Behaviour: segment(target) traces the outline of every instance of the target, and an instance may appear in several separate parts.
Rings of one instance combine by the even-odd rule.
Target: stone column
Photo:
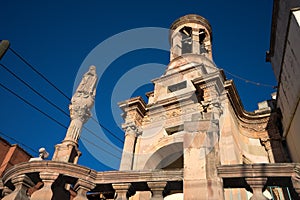
[[[133,168],[134,155],[135,151],[136,143],[136,138],[141,131],[140,127],[142,127],[142,122],[146,112],[146,104],[142,98],[140,97],[136,97],[119,103],[119,107],[123,110],[123,117],[125,122],[122,126],[122,127],[125,132],[125,138],[122,157],[120,166],[119,170],[132,170]]]
[[[172,45],[170,53],[171,53],[170,57],[170,61],[182,54],[182,34],[179,32],[178,32],[173,35],[172,36]]]
[[[192,31],[192,53],[196,54],[200,54],[200,46],[199,33],[199,29],[197,28],[193,28]]]
[[[74,188],[77,193],[76,197],[72,200],[88,200],[87,195],[86,197],[86,193],[92,189],[97,185],[87,180],[81,179],[79,179],[75,185]]]
[[[116,199],[114,200],[125,200],[129,199],[127,197],[127,193],[131,185],[131,183],[118,183],[116,184],[112,184],[112,186],[115,190],[116,194]]]
[[[271,145],[270,138],[263,138],[262,137],[261,142],[265,148],[268,154],[269,159],[270,163],[275,163],[274,155],[273,153],[273,149]]]
[[[168,182],[147,182],[148,186],[151,190],[152,194],[152,196],[151,200],[163,200],[163,192],[165,187],[167,183]]]
[[[256,178],[245,178],[246,182],[249,184],[253,191],[253,196],[249,199],[252,200],[267,200],[267,198],[263,195],[263,191],[262,191],[267,180],[267,178],[263,178],[260,177]]]
[[[57,178],[59,175],[59,173],[51,172],[40,172],[40,178],[41,178],[44,185],[41,189],[33,193],[30,199],[31,200],[51,200],[53,195],[53,193],[51,187],[53,183]]]
[[[20,175],[16,177],[12,178],[11,183],[15,186],[15,190],[11,193],[3,198],[2,200],[29,200],[29,198],[26,193],[27,193],[27,189],[31,187],[31,186],[35,184],[24,174],[25,175]]]
[[[136,139],[138,135],[139,132],[137,127],[136,126],[132,124],[127,126],[125,134],[125,138],[123,150],[121,162],[120,166],[120,170],[132,170],[134,154],[134,150],[136,145]]]
[[[97,75],[95,66],[91,66],[88,72],[84,74],[83,78],[71,100],[71,104],[69,105],[70,115],[71,121],[66,134],[65,138],[61,144],[56,145],[54,154],[52,160],[56,161],[69,162],[76,164],[81,153],[79,152],[78,147],[78,142],[83,126],[91,116],[91,112],[90,111],[94,104],[94,100],[96,92]]]

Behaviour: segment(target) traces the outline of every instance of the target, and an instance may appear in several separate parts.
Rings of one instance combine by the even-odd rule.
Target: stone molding
[[[219,177],[223,178],[227,178],[252,177],[291,177],[294,175],[296,167],[300,168],[300,163],[267,163],[265,164],[248,164],[226,165],[221,165],[217,167],[217,169]]]
[[[6,172],[2,178],[4,184],[11,179],[20,175],[25,174],[37,172],[43,173],[44,172],[58,172],[64,175],[80,179],[87,180],[95,184],[107,184],[125,182],[129,183],[132,182],[162,181],[181,181],[183,178],[183,170],[171,170],[165,171],[161,170],[137,171],[115,171],[97,172],[94,170],[75,164],[63,162],[51,161],[33,161],[35,162],[21,163],[16,165],[11,168]]]

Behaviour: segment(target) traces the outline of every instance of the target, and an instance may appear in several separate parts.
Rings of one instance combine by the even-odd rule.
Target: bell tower
[[[203,199],[223,199],[221,181],[217,176],[216,167],[219,162],[218,146],[219,130],[219,120],[222,114],[220,98],[224,89],[224,74],[216,66],[212,60],[211,35],[211,28],[207,20],[200,16],[192,14],[181,17],[171,25],[169,37],[171,46],[170,53],[170,61],[163,76],[153,80],[154,91],[148,93],[148,104],[138,97],[130,99],[119,104],[124,113],[124,123],[125,139],[123,153],[121,161],[120,170],[131,170],[178,169],[184,171],[183,188],[185,199],[199,199],[202,195]],[[148,198],[143,195],[136,199]]]
[[[182,17],[177,20],[171,25],[170,40],[171,47],[170,54],[170,60],[172,60],[179,56],[182,56],[186,54],[190,54],[203,55],[211,59],[212,59],[212,47],[211,49],[212,34],[211,27],[208,21],[204,18],[198,15],[191,14]]]

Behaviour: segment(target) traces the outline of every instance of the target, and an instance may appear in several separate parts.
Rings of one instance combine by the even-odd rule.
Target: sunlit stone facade
[[[79,156],[77,143],[82,125],[89,116],[89,110],[92,106],[95,93],[93,79],[83,78],[83,82],[89,80],[91,85],[82,91],[92,90],[90,101],[85,101],[85,95],[79,96],[79,100],[71,103],[84,111],[84,119],[77,123],[71,123],[64,141],[56,147],[56,153],[51,161],[37,161],[19,164],[8,170],[3,176],[1,189],[5,200],[21,199],[26,200],[36,200],[41,199],[57,200],[72,199],[76,200],[99,199],[135,200],[154,199],[214,200],[247,199],[258,200],[281,196],[285,199],[298,198],[300,187],[299,181],[300,165],[296,163],[287,163],[287,155],[282,145],[282,136],[278,126],[280,118],[274,106],[275,99],[259,103],[259,109],[253,112],[246,112],[243,108],[237,91],[232,80],[227,80],[223,71],[217,67],[213,61],[212,34],[212,29],[208,21],[200,16],[192,14],[181,17],[171,25],[169,39],[171,44],[170,55],[170,61],[163,75],[153,80],[154,91],[147,93],[147,103],[140,96],[118,103],[123,112],[124,121],[122,125],[125,137],[122,157],[119,171],[100,172],[75,164]],[[72,106],[70,106],[71,120],[79,119],[72,117]],[[72,130],[77,127],[76,131]]]

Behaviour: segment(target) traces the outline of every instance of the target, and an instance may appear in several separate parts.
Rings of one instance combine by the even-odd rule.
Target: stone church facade
[[[72,99],[70,107],[71,122],[65,138],[62,143],[56,146],[54,155],[51,161],[37,161],[22,163],[10,168],[4,175],[2,179],[3,185],[2,190],[3,200],[21,199],[26,200],[56,200],[72,199],[76,200],[99,199],[137,200],[148,199],[222,200],[233,199],[250,199],[254,200],[269,199],[299,199],[300,187],[300,165],[296,163],[288,163],[287,153],[282,145],[282,136],[279,129],[280,115],[276,112],[274,99],[260,104],[259,109],[254,112],[246,112],[243,108],[237,91],[232,80],[227,80],[223,71],[213,63],[212,30],[208,21],[199,15],[190,14],[180,18],[171,25],[169,39],[171,44],[170,55],[170,62],[162,76],[152,81],[154,85],[154,91],[147,93],[148,100],[147,104],[140,96],[118,103],[123,112],[124,121],[122,125],[125,135],[124,147],[119,171],[99,172],[76,164],[80,153],[78,149],[78,141],[83,124],[90,118],[90,110],[93,105],[96,92],[95,84],[97,79],[95,67],[90,67],[89,71],[85,74]]]

